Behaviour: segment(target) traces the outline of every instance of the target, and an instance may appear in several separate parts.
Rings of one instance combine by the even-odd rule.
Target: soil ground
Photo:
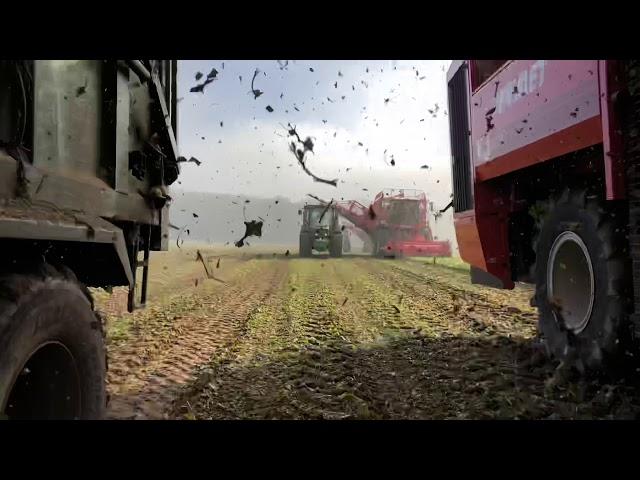
[[[216,279],[207,279],[194,246],[152,255],[148,307],[126,314],[126,291],[96,292],[97,304],[108,317],[110,419],[398,419],[635,418],[640,409],[639,389],[627,379],[559,379],[554,362],[545,359],[535,335],[536,311],[529,304],[533,288],[519,284],[512,292],[470,285],[468,267],[455,259],[439,259],[435,266],[430,259],[385,260],[356,255],[335,259],[324,257],[301,259],[280,247],[241,250],[200,248]]]

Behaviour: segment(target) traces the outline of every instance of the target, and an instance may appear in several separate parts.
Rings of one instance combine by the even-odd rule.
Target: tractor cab
[[[338,220],[339,216],[337,211],[333,205],[320,205],[306,205],[303,210],[303,221],[300,236],[300,248],[299,253],[301,257],[311,257],[314,251],[318,253],[328,253],[333,257],[338,257],[342,255],[342,244],[343,242],[341,229]]]

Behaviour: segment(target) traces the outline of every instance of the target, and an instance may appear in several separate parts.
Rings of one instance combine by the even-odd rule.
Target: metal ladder
[[[136,240],[131,243],[130,259],[133,283],[129,288],[128,297],[128,303],[127,308],[130,313],[137,309],[146,307],[149,267],[150,247],[151,225],[135,226],[136,234],[135,232]],[[136,303],[135,293],[137,284],[137,272],[138,268],[143,268],[140,302]],[[140,245],[142,239],[143,241],[143,260],[139,261]]]

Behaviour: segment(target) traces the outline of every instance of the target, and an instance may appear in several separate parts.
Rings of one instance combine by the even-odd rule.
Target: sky
[[[451,191],[450,154],[447,108],[446,73],[450,60],[420,61],[361,61],[191,60],[180,62],[178,70],[178,146],[182,156],[198,158],[203,164],[182,164],[179,182],[173,189],[266,197],[284,196],[294,201],[306,199],[309,193],[328,199],[355,199],[367,205],[382,188],[413,188],[425,191],[436,207],[442,208],[448,203]],[[301,138],[313,137],[315,153],[307,155],[307,167],[317,176],[328,179],[338,179],[337,187],[316,182],[301,169],[289,147],[288,124],[294,125]],[[202,82],[213,67],[218,71],[216,79],[205,87],[204,92],[190,92],[191,88]],[[251,84],[256,69],[254,88],[264,92],[257,98],[253,96]],[[198,82],[195,78],[199,71],[204,75]],[[448,237],[454,231],[446,227]],[[445,216],[439,222],[448,222]]]

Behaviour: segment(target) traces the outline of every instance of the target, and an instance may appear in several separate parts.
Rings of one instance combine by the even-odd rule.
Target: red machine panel
[[[511,209],[510,200],[497,190],[492,179],[601,143],[603,150],[606,198],[610,200],[626,198],[625,175],[620,127],[615,108],[620,88],[618,62],[605,60],[547,60],[477,61],[454,61],[448,75],[450,108],[457,107],[455,118],[451,116],[454,192],[455,224],[461,256],[468,262],[499,277],[507,287],[510,283],[508,220]],[[460,78],[466,78],[466,84],[459,83]],[[461,164],[471,165],[467,171]]]
[[[482,181],[598,143],[602,142],[602,132],[600,116],[599,81],[598,61],[529,60],[525,61],[509,61],[471,94],[471,152],[477,181]]]
[[[341,215],[372,237],[372,241],[377,247],[377,253],[383,252],[389,255],[426,256],[451,256],[451,250],[450,241],[434,241],[427,219],[427,200],[424,192],[407,189],[386,189],[377,194],[373,202],[368,208],[356,201],[344,201],[335,203],[336,208]]]

